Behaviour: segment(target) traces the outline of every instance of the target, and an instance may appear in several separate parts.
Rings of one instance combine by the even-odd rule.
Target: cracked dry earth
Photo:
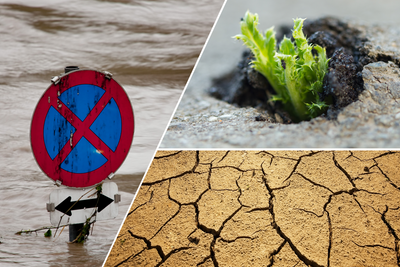
[[[400,266],[400,175],[398,169],[400,162],[400,152],[382,151],[188,151],[159,151],[155,157],[108,258],[105,266],[309,266]]]

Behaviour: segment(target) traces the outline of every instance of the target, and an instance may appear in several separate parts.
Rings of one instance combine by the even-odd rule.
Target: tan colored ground
[[[159,151],[148,172],[110,254],[105,266],[270,266],[400,266],[400,152],[378,151],[260,151]]]

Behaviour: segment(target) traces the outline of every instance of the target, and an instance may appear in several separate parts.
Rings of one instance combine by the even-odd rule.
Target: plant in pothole
[[[328,62],[325,49],[318,45],[309,45],[302,30],[304,19],[295,19],[292,34],[294,39],[294,43],[289,39],[284,37],[279,46],[279,51],[276,51],[276,42],[275,33],[272,27],[268,29],[264,35],[260,33],[257,27],[258,23],[258,15],[247,11],[241,22],[241,34],[234,37],[240,39],[250,48],[255,58],[252,62],[254,69],[266,77],[276,93],[271,100],[282,102],[285,110],[290,114],[293,120],[297,122],[310,119],[320,115],[327,110],[328,104],[320,99],[319,95],[322,91],[323,81],[324,77],[327,72]]]

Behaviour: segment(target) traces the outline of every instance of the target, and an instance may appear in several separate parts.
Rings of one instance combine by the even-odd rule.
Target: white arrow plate
[[[52,191],[49,198],[50,199],[49,204],[54,203],[54,208],[64,201],[69,197],[71,197],[71,202],[79,201],[81,205],[75,205],[71,210],[71,217],[58,210],[50,211],[50,221],[53,226],[84,223],[95,212],[95,208],[90,207],[90,203],[97,199],[96,188],[76,189],[64,188],[62,189],[57,189]],[[91,221],[97,221],[110,219],[114,219],[118,214],[118,203],[113,202],[99,212],[98,211],[96,217],[93,217]],[[102,194],[107,197],[113,200],[119,198],[114,196],[118,194],[118,188],[115,182],[108,182],[102,184]],[[82,206],[81,202],[88,203],[89,207],[76,209],[78,206]],[[91,199],[92,201],[86,201]]]

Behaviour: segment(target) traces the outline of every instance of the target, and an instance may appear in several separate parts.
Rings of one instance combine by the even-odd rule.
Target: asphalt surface
[[[395,11],[400,9],[400,4],[394,1],[388,1],[383,5],[370,1],[365,2],[357,1],[301,1],[258,1],[243,3],[239,1],[229,0],[224,9],[188,83],[184,94],[162,142],[160,147],[164,149],[179,148],[400,148],[400,107],[399,103],[400,89],[400,78],[399,73],[400,53],[400,20]],[[357,101],[344,108],[335,121],[321,117],[297,124],[280,124],[264,111],[250,107],[240,108],[212,98],[207,93],[212,85],[212,80],[232,71],[240,60],[241,53],[245,49],[240,42],[230,38],[239,32],[239,21],[247,9],[260,15],[260,29],[266,29],[273,25],[290,25],[293,18],[299,17],[314,19],[329,15],[341,18],[362,32],[369,39],[365,46],[371,55],[384,61],[367,65],[363,70],[364,90]],[[263,113],[267,119],[266,121],[256,121],[256,117]]]

